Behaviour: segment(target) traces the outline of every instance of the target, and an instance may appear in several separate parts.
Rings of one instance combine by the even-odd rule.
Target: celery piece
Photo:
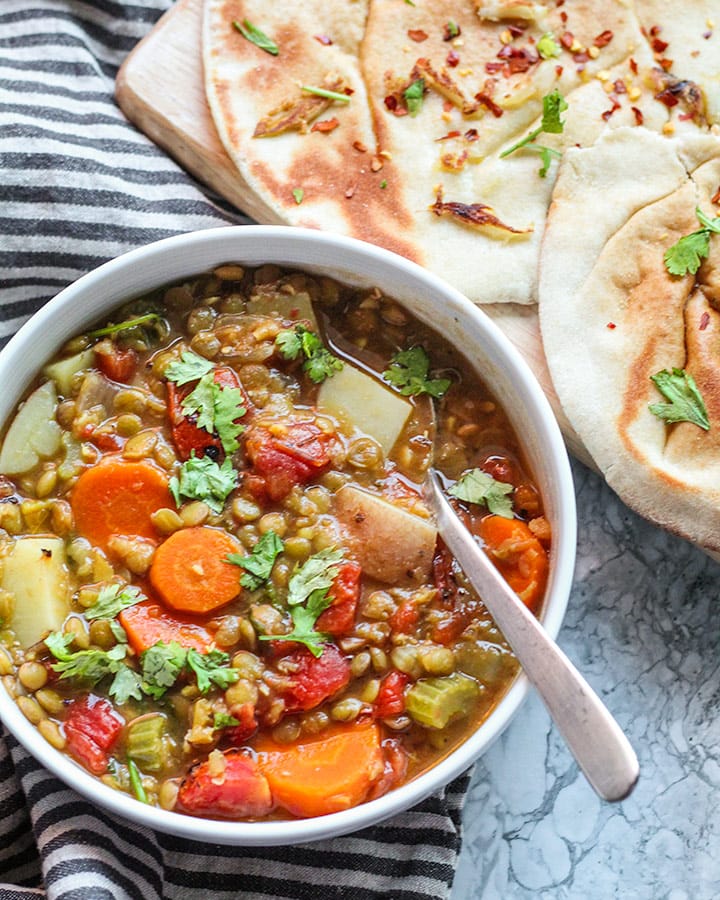
[[[478,699],[480,692],[478,684],[472,679],[457,672],[449,676],[419,680],[406,694],[406,710],[413,720],[424,727],[441,730],[446,727],[452,720],[469,715]]]
[[[168,750],[166,739],[166,720],[164,716],[159,714],[153,714],[135,719],[128,727],[126,745],[127,756],[133,760],[143,771],[152,772],[160,771],[167,762]]]

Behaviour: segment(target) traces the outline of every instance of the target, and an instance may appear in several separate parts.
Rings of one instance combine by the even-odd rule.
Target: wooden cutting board
[[[201,29],[203,0],[179,0],[130,54],[119,71],[116,84],[116,98],[127,118],[195,177],[260,224],[277,224],[280,220],[245,187],[219,139],[205,98],[201,49]],[[482,307],[519,350],[542,386],[558,419],[570,452],[588,465],[595,466],[567,421],[554,390],[542,348],[536,307],[499,304]]]

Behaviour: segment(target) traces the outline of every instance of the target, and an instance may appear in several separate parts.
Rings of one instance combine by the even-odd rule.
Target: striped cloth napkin
[[[171,4],[171,0],[87,0],[1,0],[0,5],[0,345],[5,344],[26,318],[71,281],[108,259],[137,246],[176,233],[228,223],[243,223],[247,220],[208,193],[125,120],[113,100],[114,76],[125,56]],[[130,825],[98,810],[51,776],[0,727],[0,900],[41,896],[79,900],[248,898],[352,898],[356,900],[441,900],[449,895],[460,844],[460,812],[467,787],[468,776],[396,819],[348,837],[302,846],[254,849],[194,844]]]

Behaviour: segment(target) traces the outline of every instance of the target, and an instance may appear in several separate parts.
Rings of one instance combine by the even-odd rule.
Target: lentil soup
[[[48,742],[109,785],[146,803],[196,816],[244,820],[320,816],[378,797],[436,764],[479,726],[506,692],[519,669],[501,634],[440,539],[422,500],[421,486],[432,458],[433,428],[438,430],[434,463],[463,518],[516,592],[537,613],[547,581],[550,534],[541,499],[508,418],[460,353],[380,290],[351,288],[332,279],[268,265],[252,268],[229,264],[130,301],[109,321],[71,340],[47,366],[9,425],[0,452],[0,676],[21,710]]]

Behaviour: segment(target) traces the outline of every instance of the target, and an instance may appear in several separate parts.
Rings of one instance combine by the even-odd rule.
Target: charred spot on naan
[[[684,110],[686,116],[698,122],[705,120],[705,100],[702,91],[698,85],[689,80],[681,79],[659,67],[654,67],[649,74],[655,94],[655,99],[661,102],[670,109],[680,104]]]
[[[436,191],[436,201],[428,208],[438,216],[449,216],[455,221],[472,228],[486,230],[499,236],[507,238],[509,236],[521,237],[533,233],[533,226],[521,229],[517,229],[501,221],[495,214],[493,208],[480,202],[469,204],[456,201],[443,201],[443,189],[439,187]]]

